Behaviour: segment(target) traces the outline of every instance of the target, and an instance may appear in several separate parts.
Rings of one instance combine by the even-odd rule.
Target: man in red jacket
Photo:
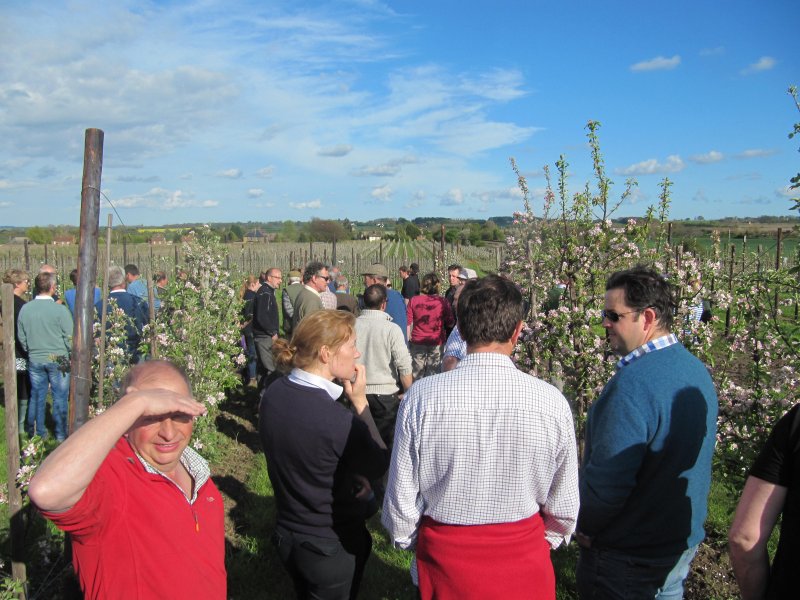
[[[133,367],[123,382],[124,395],[115,404],[77,430],[46,459],[30,483],[29,495],[42,514],[73,537],[73,563],[86,598],[196,598],[223,599],[226,595],[226,574],[224,564],[224,511],[221,495],[211,479],[207,462],[189,447],[194,418],[206,413],[203,405],[193,400],[186,375],[168,361],[150,361]]]

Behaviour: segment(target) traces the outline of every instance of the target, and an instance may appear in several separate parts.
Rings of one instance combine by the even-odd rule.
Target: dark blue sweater
[[[702,541],[711,476],[711,462],[716,436],[717,396],[707,368],[679,343],[643,356],[617,371],[590,410],[587,423],[585,451],[580,484],[581,505],[577,529],[593,538],[593,545],[645,557],[671,557]]]
[[[342,405],[332,400],[325,391],[297,384],[284,377],[269,385],[263,396],[260,407],[259,431],[267,462],[268,473],[274,490],[277,507],[277,522],[291,531],[335,539],[340,529],[356,525],[362,526],[366,515],[366,503],[355,499],[354,489],[356,482],[352,475],[358,474],[370,480],[379,479],[389,466],[389,451],[380,448],[372,439],[365,423]]]

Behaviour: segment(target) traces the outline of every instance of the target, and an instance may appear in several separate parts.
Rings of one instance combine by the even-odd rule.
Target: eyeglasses
[[[326,281],[330,281],[330,276],[315,275],[315,276],[325,280]]]
[[[615,323],[619,322],[620,318],[625,315],[643,312],[640,310],[635,310],[621,313],[611,310],[601,310],[601,319],[608,319],[610,322]]]

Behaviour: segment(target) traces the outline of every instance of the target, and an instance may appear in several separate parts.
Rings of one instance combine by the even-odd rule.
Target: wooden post
[[[151,358],[158,359],[157,334],[155,323],[155,296],[152,276],[147,278],[148,305],[151,343],[150,346],[150,354]]]
[[[731,243],[730,248],[729,275],[729,283],[728,287],[730,292],[732,293],[733,285],[733,276],[735,260],[735,245]],[[726,311],[725,322],[725,334],[726,338],[729,334],[729,330],[731,313],[730,303]]]
[[[122,235],[123,249],[123,266],[127,265],[128,263],[127,248],[127,239],[125,234]]]
[[[175,274],[176,278],[179,272],[179,252],[177,243],[174,247]]]
[[[444,224],[441,224],[441,237],[440,244],[441,244],[440,248],[441,256],[444,257],[445,249],[445,228]],[[433,257],[435,262],[436,257],[435,252]]]
[[[24,585],[26,581],[26,566],[23,561],[24,553],[23,545],[25,534],[25,525],[23,521],[21,492],[17,486],[15,476],[20,466],[20,454],[18,424],[19,420],[17,400],[15,343],[14,304],[13,286],[9,284],[2,284],[2,301],[4,362],[5,432],[7,450],[7,492],[9,507],[12,571],[12,578]]]
[[[27,239],[25,239],[23,244],[24,246],[24,257],[25,267],[26,271],[30,274],[30,262],[29,247],[29,243]]]
[[[782,229],[778,228],[777,232],[776,255],[775,270],[779,271],[781,267],[782,243]],[[778,307],[779,299],[779,289],[776,287],[774,298],[773,316],[775,315]]]
[[[379,243],[379,261],[382,265],[384,261],[383,244],[381,240]]]
[[[105,374],[105,359],[106,329],[107,313],[109,288],[108,283],[109,272],[111,260],[111,245],[112,215],[109,213],[107,222],[106,255],[106,268],[103,279],[102,302],[101,306],[99,348],[98,404],[102,407],[104,400],[104,393],[103,389]]]
[[[331,257],[331,261],[333,265],[337,265],[337,241],[334,233],[332,242]]]
[[[309,244],[308,261],[312,261],[314,260],[313,255],[313,241],[309,241]]]
[[[46,264],[48,263],[48,245],[46,242],[44,245],[44,258],[43,263]]]
[[[70,385],[70,395],[72,400],[69,405],[69,434],[73,433],[88,420],[88,408],[91,391],[91,382],[92,352],[94,347],[93,328],[95,314],[94,301],[94,292],[97,276],[97,258],[99,227],[100,197],[104,132],[98,129],[86,129],[85,136],[84,166],[81,199],[79,252],[78,259],[78,275],[75,302]]]

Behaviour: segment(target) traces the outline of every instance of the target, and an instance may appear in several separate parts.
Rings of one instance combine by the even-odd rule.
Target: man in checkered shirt
[[[411,387],[400,406],[382,520],[397,548],[415,549],[418,584],[422,598],[555,598],[555,583],[549,551],[570,538],[578,513],[577,459],[572,414],[564,396],[554,387],[516,369],[510,357],[522,327],[523,296],[512,282],[495,275],[466,282],[457,307],[459,329],[467,344],[467,355],[454,370],[420,380]]]

